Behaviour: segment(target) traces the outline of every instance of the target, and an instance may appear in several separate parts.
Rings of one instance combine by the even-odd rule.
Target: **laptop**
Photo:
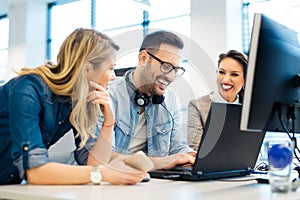
[[[202,139],[200,143],[195,162],[192,167],[177,167],[167,170],[149,171],[151,178],[169,179],[176,180],[192,181],[209,180],[224,178],[244,176],[249,175],[254,168],[258,157],[265,134],[265,132],[248,132],[240,130],[240,121],[242,105],[238,104],[230,104],[213,102],[209,114],[207,121],[204,127]]]

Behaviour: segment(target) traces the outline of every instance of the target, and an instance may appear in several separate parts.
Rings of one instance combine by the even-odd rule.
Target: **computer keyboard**
[[[160,173],[168,175],[172,174],[176,175],[174,174],[183,175],[191,175],[191,171],[185,171],[171,170],[157,170],[159,171],[154,171],[154,173]]]

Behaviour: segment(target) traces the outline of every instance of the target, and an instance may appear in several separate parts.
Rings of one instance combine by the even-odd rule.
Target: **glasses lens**
[[[168,73],[172,71],[173,70],[173,66],[169,63],[164,63],[162,64],[161,65],[161,71],[164,73]]]
[[[185,71],[184,68],[177,68],[176,71],[176,77],[179,77],[183,75]]]
[[[163,73],[169,73],[174,69],[176,77],[182,76],[184,74],[185,70],[184,68],[180,67],[175,67],[171,64],[169,63],[163,63],[162,65],[161,63],[161,68],[160,68]]]

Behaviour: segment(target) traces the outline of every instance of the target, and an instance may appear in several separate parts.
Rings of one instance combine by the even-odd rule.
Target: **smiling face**
[[[243,65],[234,59],[229,57],[224,59],[219,63],[219,67],[217,71],[217,84],[218,90],[221,96],[228,102],[233,102],[237,99],[237,95],[243,87],[245,82],[244,74],[243,69]]]
[[[176,76],[174,70],[168,73],[163,73],[160,68],[161,66],[160,62],[155,59],[144,50],[139,53],[139,70],[136,71],[136,75],[137,85],[140,91],[141,92],[145,93],[150,96],[153,95],[159,95],[159,96],[163,95],[165,91],[169,84],[175,80]],[[165,62],[169,62],[174,66],[179,67],[181,63],[181,58],[179,55],[180,50],[176,47],[169,45],[165,44],[161,44],[159,50],[155,51],[156,52],[151,52],[154,56]]]

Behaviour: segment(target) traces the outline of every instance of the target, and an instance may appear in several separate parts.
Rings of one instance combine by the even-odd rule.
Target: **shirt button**
[[[165,129],[162,129],[162,133],[165,133]]]
[[[26,144],[23,148],[24,151],[28,151],[28,149],[29,149],[27,145]]]

